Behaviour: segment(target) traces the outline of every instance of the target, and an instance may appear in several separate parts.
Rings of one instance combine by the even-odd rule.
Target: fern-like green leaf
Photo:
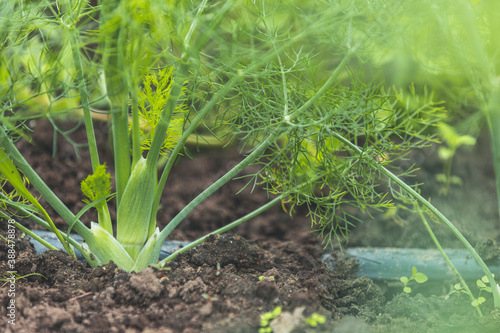
[[[90,200],[84,199],[83,201],[87,203],[98,200],[111,194],[111,178],[110,174],[106,172],[106,165],[102,164],[97,167],[94,174],[90,175],[84,179],[81,183],[81,187],[82,193]]]
[[[149,150],[159,121],[172,87],[172,79],[173,67],[160,70],[157,74],[146,75],[143,80],[143,86],[138,92],[139,117],[141,121],[141,127],[140,131],[141,139],[141,152]],[[177,142],[181,137],[187,112],[185,105],[179,105],[174,111],[171,117],[167,135],[162,145],[161,154],[165,155],[174,148]]]

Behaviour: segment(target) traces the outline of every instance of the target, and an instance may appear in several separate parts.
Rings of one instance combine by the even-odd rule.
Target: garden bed
[[[332,272],[321,262],[322,245],[316,234],[310,232],[310,221],[299,208],[291,217],[279,205],[224,235],[210,237],[202,246],[179,257],[164,270],[149,268],[138,274],[125,273],[112,264],[93,269],[61,252],[48,251],[39,257],[20,232],[16,233],[16,269],[19,276],[34,273],[43,274],[18,280],[15,289],[16,311],[15,326],[9,325],[7,315],[0,317],[0,327],[5,332],[257,332],[260,328],[260,315],[282,306],[282,314],[272,324],[275,332],[497,332],[500,325],[500,311],[493,310],[490,296],[481,307],[486,317],[479,319],[465,294],[450,294],[451,280],[412,285],[412,294],[404,294],[398,281],[374,281],[357,275],[357,259],[348,257],[338,249],[334,250],[335,268]],[[464,234],[481,252],[485,260],[498,260],[498,249],[493,241],[500,241],[500,231],[488,138],[480,137],[478,145],[471,151],[459,151],[452,172],[463,180],[462,187],[453,187],[447,196],[437,195],[442,185],[435,181],[435,175],[442,171],[442,164],[437,156],[435,147],[412,153],[409,163],[421,168],[414,179],[425,184],[421,188],[424,197],[432,196],[432,203],[451,219]],[[85,206],[78,190],[80,181],[92,171],[85,147],[79,149],[80,158],[76,156],[73,146],[59,136],[56,154],[53,158],[53,135],[51,124],[37,120],[32,145],[22,141],[17,146],[35,170],[74,213]],[[188,202],[241,159],[237,147],[224,150],[191,148],[192,160],[183,156],[171,175],[158,217],[157,225],[164,226]],[[268,200],[267,193],[257,187],[252,194],[248,189],[235,195],[247,181],[238,179],[225,186],[199,206],[169,237],[176,240],[193,240],[242,216]],[[363,222],[351,231],[348,246],[433,248],[433,244],[418,217],[401,210],[394,217],[375,212],[372,219],[353,211]],[[444,247],[461,248],[459,244],[443,225],[434,229]],[[304,321],[314,313],[322,314],[327,321],[314,328]],[[98,126],[97,136],[100,147],[106,144],[107,126],[103,123]],[[0,270],[7,271],[7,245],[2,240]],[[85,133],[82,127],[69,136],[76,142],[84,142]],[[10,299],[7,295],[9,284],[5,284],[0,299],[5,310]],[[81,219],[87,224],[97,217],[90,214]],[[103,160],[111,166],[110,154],[102,154]],[[64,228],[65,222],[55,219],[56,226]],[[2,222],[2,235],[6,235],[6,223]],[[35,229],[34,224],[26,220],[26,224]],[[425,267],[418,267],[419,271],[425,273]]]

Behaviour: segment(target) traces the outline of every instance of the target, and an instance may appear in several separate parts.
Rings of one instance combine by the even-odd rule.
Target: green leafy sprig
[[[409,278],[404,276],[400,278],[400,280],[403,284],[404,285],[403,290],[403,292],[408,294],[411,293],[412,289],[407,285],[413,280],[420,284],[427,282],[428,278],[424,273],[418,272],[416,267],[412,267],[412,274]]]

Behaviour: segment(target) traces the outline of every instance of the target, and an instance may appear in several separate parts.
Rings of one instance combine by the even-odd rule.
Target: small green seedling
[[[486,301],[486,299],[480,294],[484,291],[489,293],[493,292],[492,291],[491,287],[485,284],[489,283],[489,278],[488,280],[487,276],[483,276],[482,279],[478,279],[476,282],[477,288],[478,286],[479,291],[478,298],[471,302],[472,306],[476,307],[480,305]]]
[[[447,147],[441,146],[438,152],[440,158],[445,161],[444,173],[436,176],[437,181],[443,183],[444,187],[440,190],[440,194],[447,194],[450,187],[450,185],[461,185],[462,181],[459,177],[451,175],[451,169],[452,161],[457,149],[461,146],[474,146],[476,143],[476,139],[469,135],[459,135],[454,128],[444,123],[440,123],[440,137],[447,143]]]
[[[260,315],[260,320],[261,318],[260,324],[260,328],[258,332],[261,333],[271,333],[273,328],[269,327],[270,322],[280,316],[282,311],[282,307],[281,306],[277,306],[271,311]]]
[[[408,283],[413,280],[414,280],[418,283],[425,283],[428,279],[426,275],[417,271],[416,267],[413,266],[412,271],[412,276],[409,278],[404,276],[400,278],[400,280],[404,285],[403,291],[408,294],[412,291],[411,287],[408,287]]]
[[[489,282],[489,280],[487,276],[483,276],[482,278],[477,280],[476,284],[479,290],[478,296],[471,302],[472,307],[477,307],[484,303],[486,300],[482,295],[481,297],[481,293],[484,292],[492,293],[492,291],[491,287],[487,285]],[[450,295],[454,293],[463,293],[467,294],[467,292],[465,291],[463,286],[459,283],[458,283],[453,286],[454,290],[451,291]]]
[[[317,313],[312,313],[311,316],[305,319],[305,322],[311,326],[312,327],[317,327],[319,323],[320,324],[324,324],[326,322],[326,318],[324,316]]]

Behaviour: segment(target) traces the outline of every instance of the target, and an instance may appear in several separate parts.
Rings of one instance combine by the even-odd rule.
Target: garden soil
[[[178,257],[164,269],[148,268],[137,274],[124,273],[112,263],[101,267],[91,268],[60,251],[47,251],[39,256],[21,232],[16,233],[16,270],[19,277],[37,273],[16,281],[14,298],[8,296],[11,283],[3,283],[0,295],[1,310],[0,331],[5,332],[164,332],[170,333],[211,332],[260,332],[260,315],[282,306],[282,314],[269,325],[276,332],[500,332],[500,311],[493,309],[490,294],[482,307],[484,318],[478,318],[466,295],[450,294],[450,286],[457,281],[433,282],[415,286],[411,294],[403,294],[401,283],[375,281],[356,275],[357,259],[348,257],[336,244],[334,251],[335,267],[332,271],[320,260],[324,251],[321,237],[311,231],[311,222],[302,208],[290,213],[290,207],[283,203],[223,235],[210,236],[201,246]],[[419,187],[425,197],[432,196],[432,202],[450,218],[488,261],[497,259],[500,230],[492,165],[487,136],[481,136],[475,149],[458,151],[452,173],[462,179],[462,185],[453,185],[446,195],[437,195],[444,187],[434,179],[444,165],[437,157],[437,146],[415,152],[397,166],[402,170],[414,164],[419,168],[408,181],[425,183]],[[24,156],[42,178],[75,214],[86,205],[79,189],[81,180],[91,172],[87,149],[74,144],[85,142],[84,128],[71,122],[57,124],[60,133],[54,136],[53,125],[37,119],[29,124],[33,129],[31,144],[22,139],[17,144]],[[237,145],[224,149],[192,146],[178,162],[169,178],[157,223],[160,229],[193,198],[241,159]],[[248,177],[234,180],[200,205],[171,235],[172,240],[193,240],[242,216],[269,200],[268,194]],[[358,246],[434,248],[417,216],[401,208],[391,214],[373,211],[371,217],[352,210],[352,214],[364,221],[355,223],[343,248]],[[461,248],[445,226],[434,224],[435,231],[445,248]],[[96,136],[100,147],[107,147],[107,123],[98,123]],[[0,272],[6,272],[8,247],[5,241],[0,241]],[[9,324],[6,310],[11,299],[16,299],[15,325]],[[314,327],[305,322],[314,313],[324,316],[327,321]],[[109,150],[100,156],[112,174],[112,164]],[[88,213],[81,220],[87,224],[96,220],[96,213]],[[32,228],[38,228],[30,220],[16,217],[18,221]],[[7,235],[7,222],[1,220],[1,235]],[[55,225],[65,230],[65,222],[55,217]],[[49,209],[51,216],[57,215]]]

